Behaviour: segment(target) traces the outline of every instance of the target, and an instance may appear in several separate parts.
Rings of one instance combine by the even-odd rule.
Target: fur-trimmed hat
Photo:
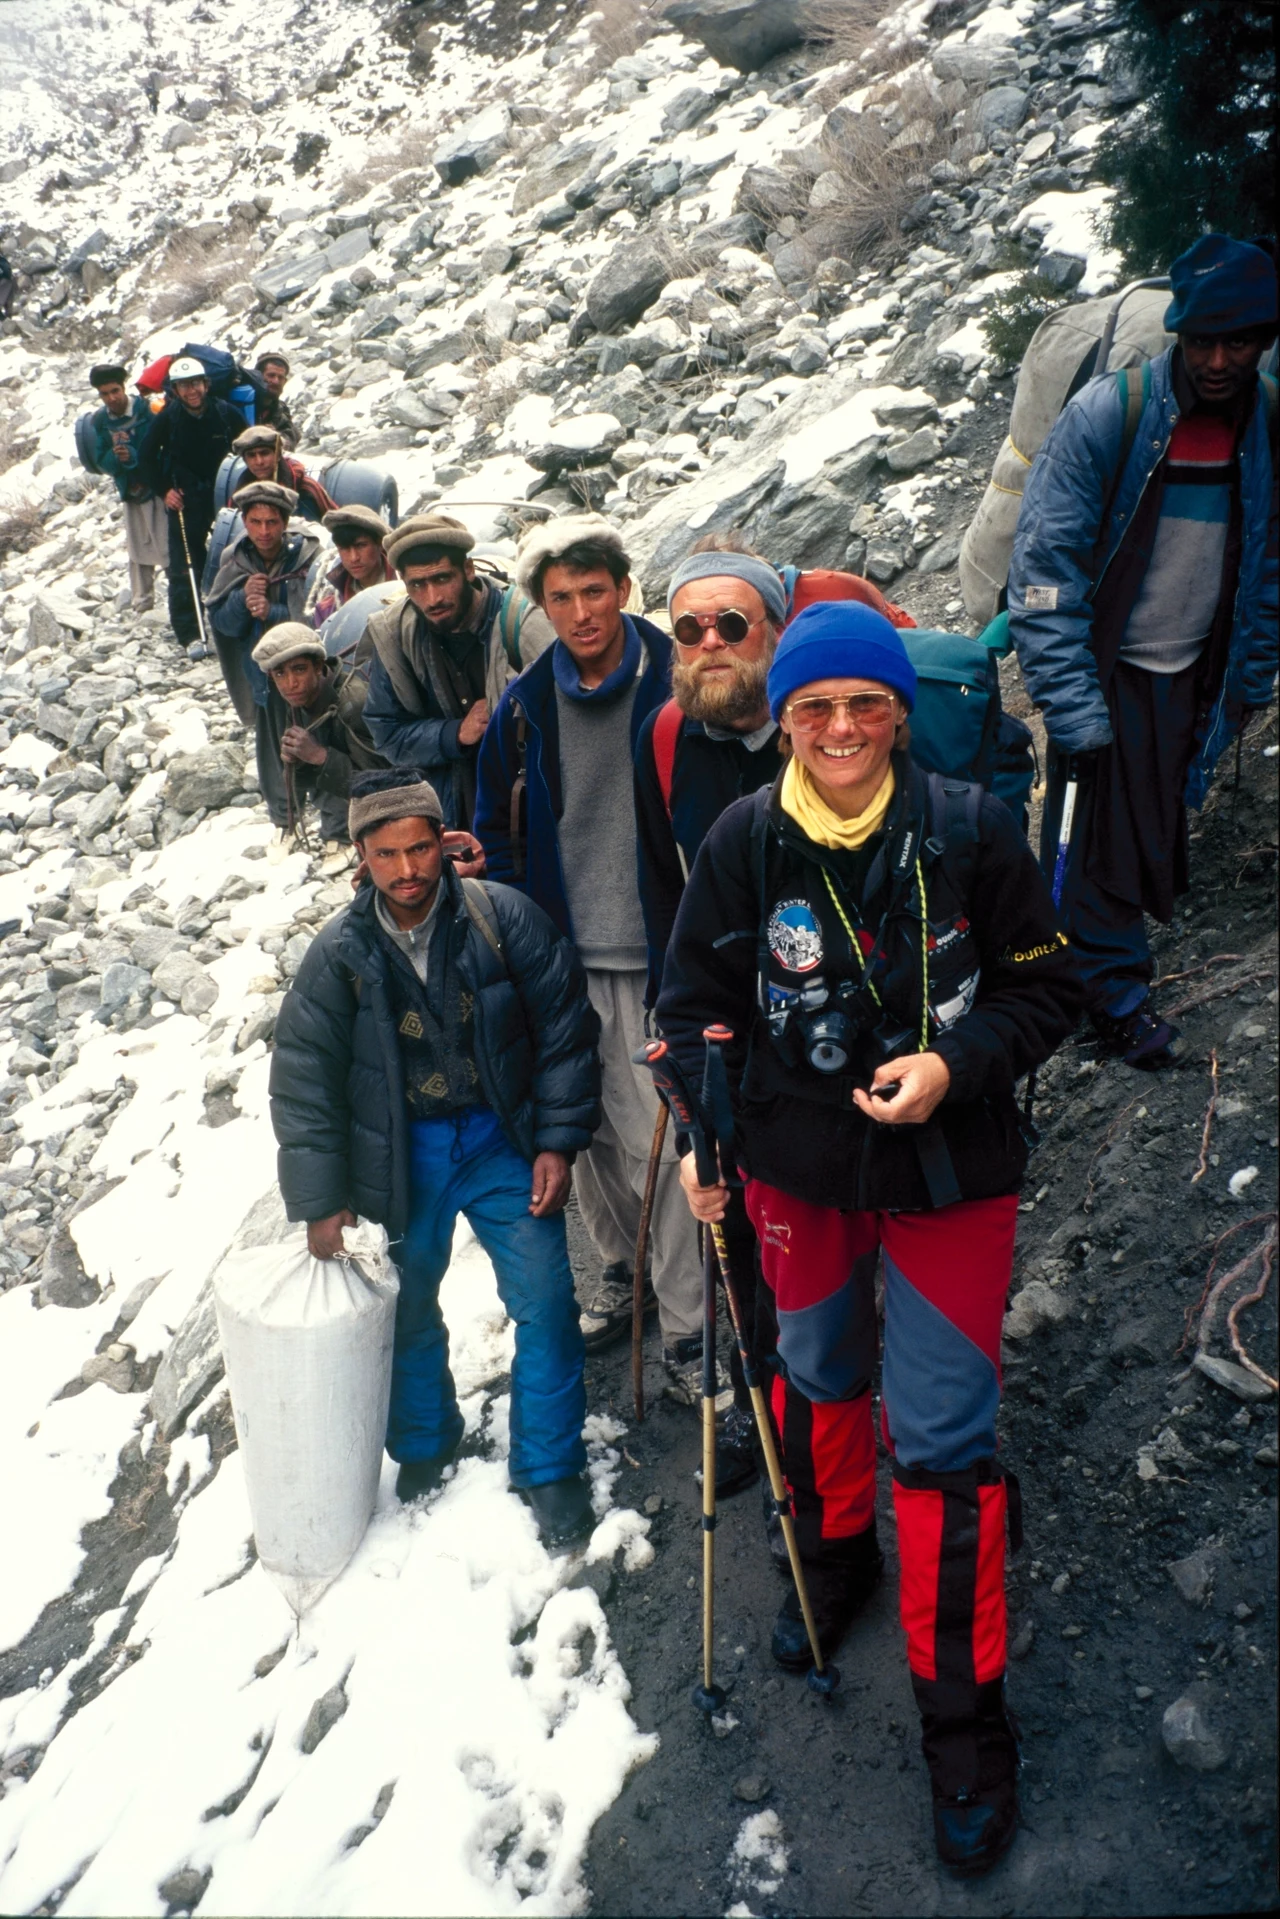
[[[592,512],[557,517],[530,527],[522,537],[515,562],[515,576],[518,583],[527,593],[534,593],[533,583],[541,570],[558,559],[571,547],[585,543],[612,550],[629,569],[621,533],[603,516]]]
[[[345,536],[349,540],[365,534],[382,543],[389,537],[391,530],[373,509],[358,503],[348,506],[341,506],[326,513],[323,517],[322,523],[337,545]]]
[[[462,522],[447,515],[430,511],[404,520],[382,539],[384,550],[395,566],[400,567],[404,554],[417,547],[438,546],[463,554],[469,553],[475,544],[475,537]]]
[[[314,658],[322,662],[327,659],[326,649],[314,630],[300,622],[282,622],[268,629],[252,650],[252,659],[265,672],[269,672],[291,660],[303,657]]]
[[[267,449],[278,451],[281,445],[281,437],[275,428],[262,424],[256,424],[249,427],[232,442],[232,451],[242,455],[254,450]]]
[[[294,490],[270,481],[254,481],[239,488],[231,499],[231,504],[243,515],[249,507],[258,504],[268,505],[283,513],[287,520],[292,515],[298,503],[298,495]]]

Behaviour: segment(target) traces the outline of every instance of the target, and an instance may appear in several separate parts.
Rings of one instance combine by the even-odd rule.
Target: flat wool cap
[[[282,622],[268,629],[252,650],[252,658],[264,672],[268,672],[296,658],[309,657],[324,662],[327,658],[326,649],[314,630],[299,622]]]
[[[391,530],[373,509],[363,505],[356,504],[348,506],[341,506],[326,513],[321,522],[337,542],[343,538],[353,539],[359,535],[369,535],[382,544],[389,536]]]
[[[249,427],[232,442],[232,451],[242,455],[252,450],[264,449],[278,451],[281,444],[280,435],[274,428],[264,424],[256,424]]]
[[[629,566],[621,534],[603,515],[591,513],[558,516],[529,527],[521,538],[515,565],[515,577],[522,588],[531,594],[538,571],[555,562],[572,546],[587,543],[613,551]]]
[[[384,789],[349,799],[348,830],[352,842],[361,839],[373,828],[395,820],[422,817],[442,827],[443,815],[441,803],[434,788],[426,780]]]
[[[269,481],[254,481],[238,489],[232,497],[232,503],[242,514],[252,505],[269,505],[289,518],[293,513],[298,503],[298,494],[291,489]]]
[[[100,364],[91,368],[89,375],[89,383],[97,388],[107,384],[125,384],[128,376],[125,368],[118,365]]]
[[[285,353],[277,349],[267,349],[260,353],[255,362],[255,370],[260,371],[269,364],[278,364],[284,367],[286,371],[290,370],[290,363]]]
[[[462,522],[444,514],[428,512],[403,521],[383,539],[384,550],[395,565],[399,566],[401,555],[416,547],[434,545],[465,553],[469,552],[475,544],[475,538]]]

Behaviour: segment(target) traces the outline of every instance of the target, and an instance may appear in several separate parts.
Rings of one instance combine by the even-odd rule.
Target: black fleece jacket
[[[730,806],[704,840],[679,909],[657,1006],[658,1025],[695,1086],[701,1084],[705,1027],[722,1021],[738,1036],[729,1054],[742,1163],[750,1175],[813,1203],[841,1208],[927,1210],[932,1204],[924,1149],[936,1164],[938,1139],[946,1146],[960,1198],[988,1197],[1016,1190],[1027,1160],[1014,1095],[1015,1081],[1050,1055],[1076,1024],[1082,998],[1075,962],[1060,933],[1048,889],[1026,841],[1002,802],[953,782],[950,814],[940,781],[924,776],[905,755],[895,755],[896,791],[881,843],[853,858],[813,844],[781,809],[778,784]],[[808,1062],[807,1012],[786,997],[824,982],[833,1006],[864,1012],[864,1028],[898,1035],[897,1052],[918,1050],[922,1021],[921,883],[927,904],[928,1042],[951,1069],[950,1090],[927,1127],[892,1127],[869,1122],[851,1102],[854,1084],[866,1087],[882,1054],[870,1037],[857,1042],[846,1073],[821,1073]],[[845,920],[858,938],[879,998],[841,999],[840,987],[854,994],[863,979]],[[772,1029],[761,1006],[778,1013],[792,1009],[781,1033]]]

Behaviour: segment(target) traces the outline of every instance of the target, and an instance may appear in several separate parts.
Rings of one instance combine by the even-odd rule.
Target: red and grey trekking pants
[[[958,1203],[931,1213],[845,1211],[813,1205],[758,1181],[749,1181],[745,1201],[760,1244],[764,1285],[757,1307],[757,1330],[773,1306],[777,1357],[769,1391],[803,1559],[839,1561],[841,1545],[874,1525],[876,1449],[870,1389],[877,1349],[876,1271],[883,1254],[884,1300],[881,1429],[892,1459],[900,1564],[900,1610],[916,1692],[939,1687],[963,1711],[963,1701],[1002,1678],[1006,1663],[1005,1538],[1009,1483],[996,1460],[1001,1328],[1012,1269],[1017,1203],[1014,1195]]]

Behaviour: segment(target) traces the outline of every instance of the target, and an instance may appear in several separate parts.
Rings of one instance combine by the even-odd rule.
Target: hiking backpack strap
[[[668,700],[659,710],[653,727],[652,742],[656,772],[668,821],[673,827],[672,811],[672,793],[675,759],[684,716],[675,699]],[[688,882],[689,868],[683,849],[675,837],[673,828],[673,838],[684,881]]]
[[[496,913],[488,888],[478,879],[462,878],[460,883],[469,917],[506,972],[506,960]]]
[[[529,603],[521,590],[514,582],[506,586],[502,594],[499,613],[499,632],[508,664],[517,675],[523,669],[519,648],[521,627],[525,611]]]
[[[801,573],[801,568],[788,564],[776,568],[781,578],[786,599],[786,620],[791,618],[796,585]]]
[[[523,814],[527,789],[527,758],[528,724],[526,715],[520,704],[513,700],[511,706],[514,717],[517,769],[511,788],[509,803],[509,834],[513,878],[518,882],[526,876],[526,849],[523,833]]]
[[[1275,374],[1260,371],[1258,377],[1264,400],[1266,420],[1266,427],[1274,462],[1277,433],[1277,422],[1280,415],[1280,385]]]

